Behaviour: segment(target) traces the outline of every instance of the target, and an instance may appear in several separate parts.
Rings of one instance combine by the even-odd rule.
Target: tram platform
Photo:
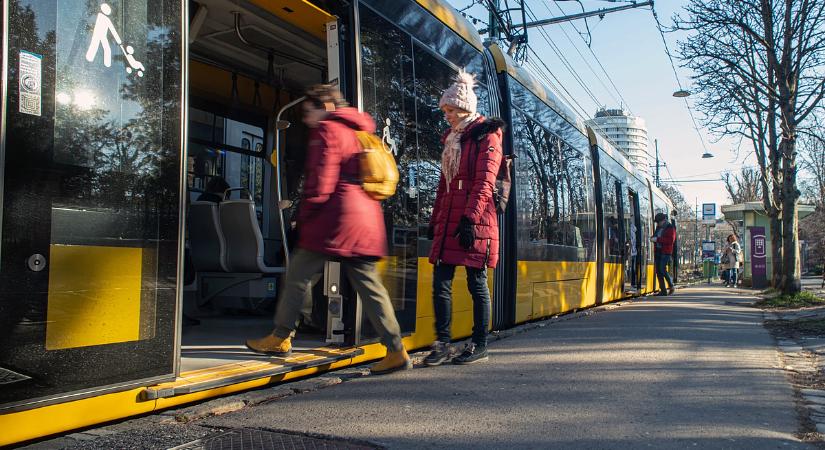
[[[598,310],[591,310],[559,320],[528,324],[489,344],[490,362],[467,366],[420,367],[388,377],[363,376],[367,370],[356,368],[323,376],[337,380],[314,389],[297,389],[270,401],[250,402],[243,394],[220,399],[198,406],[226,414],[193,416],[186,424],[168,419],[181,411],[145,418],[128,432],[168,436],[168,448],[183,444],[194,435],[208,436],[218,430],[259,429],[328,437],[392,448],[814,448],[799,439],[803,426],[795,402],[795,392],[785,373],[775,340],[762,324],[766,314],[751,306],[754,298],[744,291],[701,285],[678,290],[675,296],[641,298]],[[97,448],[113,438],[107,435],[73,448]],[[254,392],[258,399],[283,388],[288,384]],[[117,425],[119,434],[130,428],[128,422]],[[420,363],[423,353],[414,356]]]

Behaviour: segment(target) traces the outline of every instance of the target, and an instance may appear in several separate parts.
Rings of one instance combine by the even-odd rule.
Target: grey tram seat
[[[204,201],[195,201],[190,204],[190,227],[189,231],[190,245],[190,253],[195,270],[199,272],[230,272],[226,259],[226,242],[220,224],[218,203]]]
[[[256,273],[270,274],[275,273],[282,273],[286,270],[282,267],[269,267],[264,261],[264,240],[257,219],[254,202],[250,199],[240,199],[236,200],[225,200],[220,205],[220,222],[227,245],[226,260],[231,272]]]

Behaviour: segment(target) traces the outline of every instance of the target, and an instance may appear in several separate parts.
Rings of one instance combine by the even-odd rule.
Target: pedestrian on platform
[[[654,259],[655,269],[660,291],[657,295],[666,296],[674,292],[674,286],[668,270],[668,264],[670,263],[674,245],[676,238],[676,228],[669,222],[667,214],[662,213],[657,213],[654,218],[657,227],[651,240],[655,244]]]
[[[502,149],[502,129],[504,122],[496,118],[486,118],[477,113],[477,97],[473,90],[475,82],[474,75],[461,71],[453,83],[443,94],[438,104],[450,126],[442,138],[443,148],[440,179],[428,232],[433,243],[429,261],[434,265],[433,296],[437,340],[424,362],[429,366],[438,366],[450,357],[452,285],[457,265],[465,268],[468,288],[473,300],[473,325],[472,338],[461,354],[451,360],[456,364],[468,364],[487,360],[487,334],[490,318],[490,294],[487,283],[487,269],[496,267],[499,251],[497,212],[493,197],[496,179],[503,156]]]
[[[719,259],[719,273],[725,287],[729,286],[730,282],[730,272],[729,270],[731,266],[727,253],[723,252],[723,253]]]
[[[730,234],[727,238],[727,244],[723,252],[723,261],[727,256],[728,266],[728,285],[732,287],[737,287],[738,277],[738,272],[740,263],[741,247],[735,234]]]
[[[383,285],[375,265],[388,252],[384,218],[380,203],[370,197],[358,183],[360,147],[354,131],[361,130],[373,133],[376,127],[369,115],[347,105],[338,89],[330,85],[315,85],[307,91],[307,99],[303,103],[303,120],[310,130],[302,194],[297,220],[298,236],[297,249],[292,253],[284,289],[277,307],[274,332],[262,338],[246,340],[246,346],[255,352],[287,357],[291,352],[291,338],[297,325],[306,292],[314,275],[322,271],[327,261],[334,259],[340,261],[343,271],[362,300],[365,312],[387,349],[387,356],[371,368],[371,374],[382,374],[412,368],[411,361],[402,344],[400,329],[387,291]]]

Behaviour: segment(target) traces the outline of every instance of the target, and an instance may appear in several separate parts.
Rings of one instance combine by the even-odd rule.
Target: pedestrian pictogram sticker
[[[41,116],[42,95],[41,78],[42,56],[22,49],[19,54],[19,112],[37,116]]]

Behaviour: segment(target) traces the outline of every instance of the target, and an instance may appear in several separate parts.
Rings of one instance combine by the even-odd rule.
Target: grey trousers
[[[341,262],[342,270],[362,300],[362,306],[374,328],[389,351],[399,351],[403,349],[399,326],[386,289],[383,285],[376,269],[376,262],[358,258],[344,258]],[[310,287],[313,276],[323,271],[325,263],[332,258],[327,255],[298,248],[291,256],[285,284],[276,312],[274,335],[283,338],[291,336],[297,326],[306,294]]]

